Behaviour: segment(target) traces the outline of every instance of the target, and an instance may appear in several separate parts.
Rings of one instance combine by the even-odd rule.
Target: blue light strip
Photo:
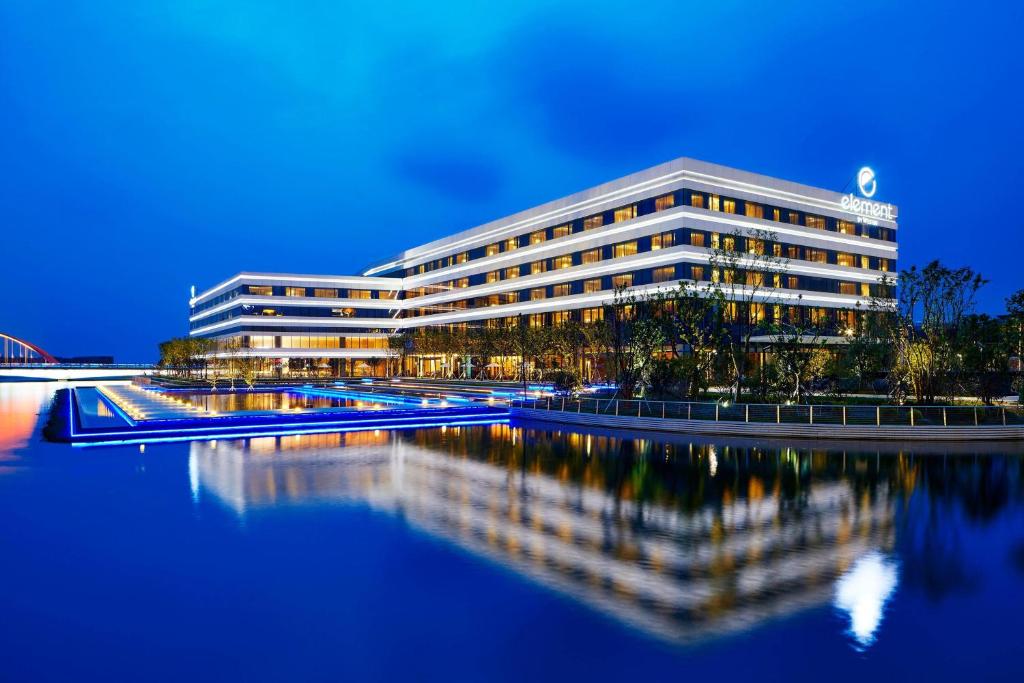
[[[148,443],[218,440],[227,437],[232,439],[270,437],[325,433],[344,433],[374,431],[380,429],[403,430],[452,426],[467,426],[497,424],[509,424],[509,417],[496,416],[491,420],[459,420],[447,422],[427,422],[390,426],[385,425],[369,427],[362,426],[320,429],[309,429],[229,434],[211,434],[191,436],[176,436],[127,439],[72,443],[72,447],[86,447]]]

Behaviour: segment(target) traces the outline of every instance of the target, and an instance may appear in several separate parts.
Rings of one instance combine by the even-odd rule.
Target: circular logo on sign
[[[862,167],[857,174],[857,181],[859,189],[862,195],[867,198],[871,198],[875,193],[877,189],[877,182],[874,171],[868,167]]]

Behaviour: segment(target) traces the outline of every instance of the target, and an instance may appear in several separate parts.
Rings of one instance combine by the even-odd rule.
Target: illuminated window
[[[788,289],[799,289],[799,280],[798,276],[787,276],[787,285],[786,285]]]
[[[314,297],[321,298],[338,298],[338,289],[314,288]]]
[[[788,245],[786,249],[787,258],[792,259],[800,259],[800,247],[793,245]]]
[[[666,282],[675,279],[675,266],[667,266],[665,267],[660,267],[653,270],[652,276],[653,282],[657,283]]]
[[[514,267],[511,267],[504,270],[504,279],[511,279],[516,278],[520,276],[520,270],[518,266]]]
[[[529,245],[538,244],[544,242],[546,239],[546,231],[542,229],[530,233],[529,238]]]
[[[790,224],[799,225],[800,221],[799,212],[792,210],[788,211],[788,220]]]
[[[729,199],[723,200],[723,205],[722,209],[724,213],[736,214],[736,204],[735,200]]]
[[[825,251],[819,249],[805,248],[805,256],[806,260],[814,262],[823,263],[827,263],[827,255]]]
[[[552,296],[555,297],[568,296],[571,292],[571,287],[567,282],[562,284],[554,285],[552,288]]]
[[[598,262],[602,260],[601,249],[592,249],[582,253],[581,260],[583,264],[589,264]]]
[[[748,271],[745,275],[745,284],[752,287],[760,287],[764,285],[764,272]]]
[[[603,214],[596,215],[583,219],[583,229],[588,230],[600,227],[603,225]]]
[[[553,258],[553,265],[555,269],[562,269],[571,267],[573,264],[571,255],[564,255]]]
[[[691,206],[698,208],[704,208],[704,198],[702,194],[696,193],[691,193]]]
[[[545,259],[540,261],[532,262],[530,265],[530,273],[533,274],[544,273],[547,269],[547,263]]]
[[[889,259],[879,258],[878,261],[878,270],[885,272],[889,272]]]
[[[603,308],[590,308],[582,310],[582,323],[589,324],[601,321],[604,319],[604,312]]]
[[[635,204],[629,206],[614,210],[614,223],[630,220],[636,217],[637,213],[637,208]]]
[[[351,317],[355,315],[355,308],[345,307],[347,308],[337,308],[331,309],[332,315],[336,317]]]
[[[810,322],[815,325],[825,325],[828,321],[828,313],[827,309],[821,308],[809,308],[808,311]]]
[[[721,211],[721,201],[719,196],[715,194],[711,194],[709,197],[709,204],[708,208],[713,211]]]
[[[630,241],[617,244],[613,246],[613,257],[618,258],[633,255],[637,253],[637,241]]]
[[[857,295],[857,287],[855,283],[847,282],[839,282],[839,293],[846,295]]]
[[[736,242],[735,237],[730,235],[722,238],[722,251],[732,252],[736,250]]]
[[[706,246],[705,235],[704,233],[696,232],[690,232],[690,244],[693,246],[704,247]]]
[[[491,271],[486,273],[485,278],[486,283],[491,283],[499,281],[500,277],[498,271]]]
[[[306,289],[303,287],[285,287],[285,296],[292,297],[306,297]]]
[[[505,241],[505,251],[510,251],[518,248],[518,242],[517,238],[510,238]]]
[[[497,255],[500,251],[500,245],[497,243],[496,243],[485,246],[485,256],[492,256]]]
[[[248,285],[248,293],[252,295],[265,296],[273,296],[273,290],[271,286],[264,286]]]
[[[529,327],[534,328],[544,327],[544,313],[539,313],[537,314],[531,314],[528,319],[528,323]]]
[[[860,288],[860,293],[862,297],[867,297],[871,296],[870,287],[869,283],[861,283]]]
[[[856,234],[855,224],[842,220],[837,220],[837,230],[839,233],[852,235]]]
[[[570,315],[568,311],[559,311],[551,313],[551,325],[561,325],[567,323],[569,320],[569,315]]]
[[[602,290],[602,283],[600,278],[596,278],[594,279],[589,279],[584,281],[583,285],[583,289],[584,293],[589,293],[598,292]]]
[[[567,236],[571,234],[571,225],[565,224],[566,225],[557,226],[553,228],[553,238],[558,238]]]
[[[260,315],[267,316],[277,316],[281,315],[276,309],[270,308],[265,308],[261,310]]]
[[[826,229],[826,222],[823,217],[807,214],[805,217],[805,223],[807,227],[822,230]]]
[[[781,222],[781,210],[778,208],[772,208],[772,220],[776,222]]]
[[[651,236],[651,249],[654,250],[662,249],[672,247],[675,242],[675,234],[671,231]]]
[[[763,321],[765,317],[765,305],[762,303],[752,303],[749,308],[749,324],[756,325]]]
[[[870,260],[868,256],[862,255],[860,258],[860,267],[866,269],[870,268]]]
[[[765,245],[764,241],[752,238],[747,238],[747,251],[752,254],[763,255],[765,252]]]
[[[469,258],[468,252],[463,252],[455,256],[455,260],[457,264],[460,264],[468,262]]]
[[[851,267],[855,267],[856,263],[854,255],[848,253],[839,252],[837,255],[837,264],[841,266]]]
[[[722,281],[727,284],[734,284],[736,281],[736,271],[732,269],[722,269]]]
[[[764,208],[762,205],[748,201],[745,204],[745,215],[749,217],[761,219],[764,217]]]
[[[371,294],[370,290],[349,289],[348,292],[348,298],[355,299],[371,299]]]
[[[703,266],[691,266],[691,275],[690,279],[696,281],[701,281],[705,279],[705,270]]]
[[[546,298],[546,288],[542,287],[530,289],[530,300],[540,300]]]
[[[711,233],[711,244],[712,248],[717,249],[720,247],[720,237],[719,233]]]
[[[665,210],[674,207],[674,195],[668,194],[655,199],[655,210],[656,212]]]
[[[772,249],[773,256],[778,257],[782,257],[783,253],[783,249],[782,245],[778,243],[774,243]]]
[[[615,288],[632,286],[633,282],[633,274],[623,274],[621,275],[612,276],[612,286]]]
[[[269,336],[259,335],[249,337],[249,348],[260,348],[264,349],[269,348],[275,348],[276,340],[276,336]]]

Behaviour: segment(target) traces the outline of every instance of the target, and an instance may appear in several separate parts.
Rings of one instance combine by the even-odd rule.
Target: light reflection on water
[[[553,433],[495,425],[466,429],[271,437],[242,441],[194,442],[190,451],[190,470],[197,473],[199,495],[211,493],[241,515],[258,508],[331,502],[357,502],[401,516],[425,532],[499,564],[635,628],[671,641],[684,642],[743,631],[772,618],[831,603],[837,578],[847,576],[837,604],[854,616],[852,632],[862,646],[880,620],[881,606],[870,630],[863,615],[865,562],[882,562],[894,547],[894,492],[876,457],[830,458],[818,452],[700,443],[666,443],[601,434]]]

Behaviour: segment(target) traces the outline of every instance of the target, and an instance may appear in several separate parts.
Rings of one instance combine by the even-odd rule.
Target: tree
[[[642,396],[650,381],[655,364],[655,355],[664,346],[665,340],[662,323],[651,315],[653,305],[660,300],[647,296],[639,297],[625,288],[618,288],[612,303],[605,306],[605,320],[608,326],[610,359],[622,398],[630,399],[637,395]]]
[[[677,361],[664,369],[681,375],[685,382],[688,396],[693,401],[708,387],[712,370],[718,357],[726,348],[726,337],[722,322],[725,301],[721,288],[712,282],[704,283],[681,281],[677,289],[657,296],[662,313],[659,317],[663,324],[663,333],[669,346],[671,356]]]
[[[780,273],[787,268],[788,260],[781,256],[781,246],[777,244],[775,233],[765,230],[753,230],[745,232],[738,230],[729,235],[721,236],[711,251],[710,261],[712,280],[721,290],[721,304],[726,311],[728,351],[733,371],[733,388],[735,401],[740,401],[755,332],[764,328],[766,307],[776,302]]]
[[[811,382],[821,376],[831,357],[817,327],[808,327],[801,324],[779,323],[772,326],[770,332],[772,356],[779,376],[783,395],[796,403],[800,403]]]

